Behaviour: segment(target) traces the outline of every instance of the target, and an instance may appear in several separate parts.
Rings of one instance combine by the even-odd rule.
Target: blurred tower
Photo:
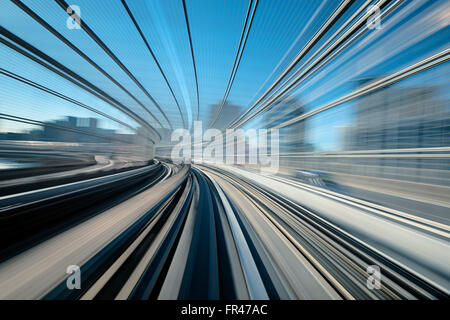
[[[93,131],[95,131],[97,129],[98,125],[98,119],[94,118],[89,118],[89,129]]]
[[[409,87],[401,87],[397,85],[385,88],[358,99],[356,107],[356,122],[351,134],[346,135],[352,142],[344,144],[353,150],[372,150],[406,148],[417,148],[449,146],[449,133],[450,113],[446,111],[442,103],[436,99],[437,93],[436,88],[431,86]],[[362,86],[371,79],[360,80],[359,85]]]
[[[224,130],[232,121],[240,115],[242,111],[242,107],[238,105],[231,104],[226,101],[222,109],[222,110],[212,128],[216,128],[220,130]],[[209,114],[207,122],[203,124],[203,130],[207,129],[220,106],[220,102],[219,104],[215,104],[211,105]]]
[[[305,143],[305,121],[299,121],[281,129],[280,130],[280,143],[279,147],[280,157],[280,166],[292,166],[296,167],[299,166],[298,162],[295,157],[291,157],[283,156],[291,153],[311,151],[311,146]],[[264,113],[264,128],[270,129],[284,122],[292,119],[301,115],[305,112],[303,104],[296,98],[292,97],[277,103]]]

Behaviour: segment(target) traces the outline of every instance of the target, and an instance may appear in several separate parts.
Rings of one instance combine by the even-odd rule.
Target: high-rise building
[[[238,105],[232,104],[226,102],[223,107],[222,110],[214,124],[213,127],[222,130],[226,128],[226,127],[242,113],[242,107]],[[220,106],[220,104],[213,104],[210,108],[210,116],[209,114],[208,122],[203,124],[204,128],[209,126]]]
[[[297,158],[292,156],[293,153],[312,151],[312,146],[305,141],[305,121],[299,121],[279,130],[280,141],[279,144],[280,162],[280,166],[296,166]],[[264,127],[268,129],[272,128],[280,124],[297,117],[303,114],[305,111],[303,104],[296,98],[290,98],[290,99],[279,102],[273,105],[266,113],[264,119]]]
[[[436,147],[450,146],[450,112],[445,109],[443,103],[436,98],[437,94],[436,89],[431,86],[409,87],[391,86],[358,99],[356,106],[356,117],[355,126],[345,135],[350,141],[344,144],[351,150],[369,150]]]

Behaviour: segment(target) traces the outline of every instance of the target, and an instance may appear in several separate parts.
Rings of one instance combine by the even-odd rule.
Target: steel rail
[[[337,8],[321,27],[302,49],[288,66],[282,73],[264,93],[260,96],[254,104],[250,107],[240,116],[232,122],[231,126],[238,122],[243,118],[258,104],[269,94],[294,67],[325,34],[344,13],[349,7],[353,2],[353,0],[343,0]]]
[[[139,123],[154,135],[161,139],[161,136],[154,127],[141,117],[108,94],[87,80],[38,49],[22,39],[18,37],[1,26],[0,27],[0,34],[10,40],[8,42],[5,38],[0,38],[0,42],[30,59],[76,85],[123,112]],[[10,42],[12,41],[18,44],[27,50],[23,49]],[[47,62],[45,64],[41,59]]]
[[[87,24],[84,20],[81,24],[81,27],[107,54],[127,75],[144,93],[157,108],[160,112],[169,125],[170,129],[174,129],[166,114],[161,108],[160,106],[153,97],[141,83],[109,48],[96,34]],[[66,11],[70,7],[65,0],[54,0],[69,16],[74,16],[81,21],[81,19],[74,11],[71,15]],[[161,123],[153,114],[149,109],[144,107],[145,110],[154,117],[155,121],[156,121],[163,127],[164,127]]]
[[[189,21],[185,0],[182,0],[183,7],[186,24],[186,26],[188,34],[189,41],[191,54],[193,65],[194,73],[196,85],[197,105],[197,122],[199,119],[199,113],[200,109],[199,100],[199,93],[198,78],[196,65],[192,39]]]
[[[275,103],[278,99],[273,98],[280,90],[284,91],[289,89],[291,85],[297,84],[296,87],[298,86],[297,81],[301,78],[299,77],[289,85],[289,81],[292,79],[310,62],[334,39],[345,29],[352,20],[356,17],[369,5],[372,0],[368,0],[349,18],[342,24],[340,28],[323,43],[299,68],[294,72],[275,90],[263,101],[259,107],[253,107],[257,110],[245,121],[247,122],[255,117]],[[302,76],[306,74],[325,58],[332,50],[350,36],[362,23],[366,22],[372,13],[369,11],[353,24],[350,29],[346,32],[335,42],[318,58],[302,72]],[[380,0],[376,5],[381,9],[386,0]],[[355,37],[351,40],[353,41],[358,37]],[[321,68],[317,68],[316,72]],[[342,52],[342,49],[338,50]]]
[[[111,120],[121,125],[130,129],[140,135],[139,131],[135,128],[128,124],[92,107],[58,92],[37,83],[31,80],[21,76],[17,74],[2,68],[0,68],[0,73],[6,76],[35,88],[59,98],[79,106]]]
[[[101,73],[122,90],[143,108],[147,111],[145,105],[141,102],[114,78],[84,53],[70,41],[66,38],[49,24],[40,17],[32,10],[28,7],[20,0],[12,0],[12,2],[45,28],[66,45]],[[153,114],[150,114],[156,122],[162,126],[154,116]],[[118,109],[124,112],[123,108],[126,108],[123,106]],[[152,127],[154,131],[155,129]]]
[[[170,91],[172,96],[174,99],[180,114],[181,119],[183,124],[183,127],[186,128],[185,120],[184,120],[183,116],[179,103],[169,82],[157,58],[152,49],[135,18],[133,14],[128,6],[126,2],[126,0],[121,0],[122,3],[129,16],[141,37],[150,53],[156,64],[168,87]]]
[[[255,4],[252,11],[249,24],[247,29],[247,23],[252,6],[253,0],[250,0],[246,15],[246,16],[239,43],[237,52],[236,53],[232,69],[224,95],[218,109],[215,113],[215,115],[209,125],[210,128],[214,125],[221,113],[224,105],[228,97],[230,91],[241,60],[252,24],[258,3],[258,0],[255,0]]]

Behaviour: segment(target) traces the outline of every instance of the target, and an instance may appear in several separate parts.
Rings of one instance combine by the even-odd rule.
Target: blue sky
[[[377,76],[393,72],[449,47],[449,29],[444,0],[405,2],[394,17],[382,22],[383,29],[372,32],[358,41],[292,93],[310,110],[334,100],[355,89],[355,81],[364,76]],[[244,52],[228,101],[245,109],[271,84],[331,14],[340,2],[336,0],[323,1],[295,0],[272,1],[260,0]],[[224,94],[235,56],[249,1],[239,0],[186,0],[197,67],[200,101],[200,120],[209,120],[212,105],[219,103]],[[149,1],[128,1],[127,3],[151,46],[181,106],[183,119],[190,124],[197,116],[197,103],[194,73],[181,0]],[[181,126],[181,118],[175,102],[162,76],[120,1],[101,1],[77,0],[75,4],[80,7],[82,19],[126,66],[158,103],[175,129]],[[9,1],[1,0],[0,20],[2,26],[90,81],[131,109],[155,127],[160,126],[137,102],[21,10]],[[0,74],[1,99],[0,104],[1,112],[41,121],[56,120],[68,115],[83,117],[99,117],[102,127],[130,133],[130,130],[115,122]],[[55,2],[44,0],[28,0],[23,2],[112,76],[146,107],[166,128],[169,124],[146,95],[83,30],[68,29],[66,25],[67,15]],[[82,102],[137,128],[137,123],[110,105],[1,44],[0,49],[1,67]],[[308,139],[320,149],[339,148],[338,127],[352,125],[353,117],[352,104],[348,103],[331,117],[319,116],[308,122]],[[2,120],[0,130],[27,130],[27,126],[6,124]],[[354,12],[359,5],[358,1],[339,21],[344,21]],[[442,77],[437,76],[430,80],[441,86],[449,83]],[[340,26],[340,22],[326,34],[331,35]],[[257,127],[259,123],[257,119],[247,125]],[[421,84],[420,76],[415,82]]]

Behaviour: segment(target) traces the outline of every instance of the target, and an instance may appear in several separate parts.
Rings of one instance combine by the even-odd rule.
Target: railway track
[[[12,196],[2,203],[3,219],[11,215],[9,237],[21,226],[15,214],[23,215],[36,228],[49,224],[53,227],[37,232],[28,229],[20,234],[28,240],[3,248],[0,266],[0,298],[19,299],[115,299],[119,300],[176,299],[425,299],[448,298],[448,291],[436,286],[425,277],[418,276],[385,254],[374,249],[311,210],[258,184],[214,167],[178,165],[167,163],[158,163],[153,166],[103,178],[84,181],[71,190],[71,185]],[[82,288],[73,290],[67,286],[67,266],[79,266]],[[369,289],[367,267],[377,265],[383,273],[380,289]],[[59,198],[58,209],[65,203],[75,209],[57,215],[50,207]]]
[[[218,170],[205,169],[234,187],[264,215],[271,224],[283,234],[344,299],[399,299],[432,298],[444,298],[448,295],[403,268],[382,254],[374,250],[337,227],[321,218],[318,214],[288,199],[263,188],[253,183],[239,179],[232,175]],[[380,267],[383,272],[383,281],[379,290],[371,290],[366,285],[368,277],[367,268],[373,265]]]

